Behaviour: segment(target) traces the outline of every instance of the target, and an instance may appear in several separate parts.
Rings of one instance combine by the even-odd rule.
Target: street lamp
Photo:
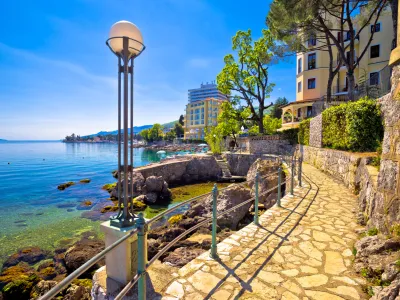
[[[137,26],[130,22],[126,21],[120,21],[112,25],[109,35],[109,39],[105,42],[111,51],[118,57],[118,171],[118,181],[117,185],[118,193],[118,205],[119,209],[116,217],[111,218],[110,224],[119,228],[132,226],[135,222],[135,216],[133,212],[133,203],[132,199],[133,195],[133,123],[133,79],[134,59],[139,56],[145,48],[141,33]],[[121,115],[123,112],[123,151],[121,146],[122,142],[121,137]],[[123,74],[123,108],[121,104],[121,74]],[[130,123],[131,133],[130,138],[131,146],[129,151],[128,126],[128,122],[130,116]],[[128,184],[128,173],[131,175],[130,186]],[[121,158],[123,152],[123,164],[121,166]],[[129,73],[130,75],[130,90],[129,87]],[[124,178],[123,183],[122,181],[122,171]],[[130,153],[130,166],[128,159]],[[127,100],[130,95],[130,101]]]

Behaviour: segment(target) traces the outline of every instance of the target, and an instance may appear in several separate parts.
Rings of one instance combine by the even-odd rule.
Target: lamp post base
[[[136,222],[137,217],[136,219],[134,216],[131,216],[131,218],[125,218],[122,216],[118,216],[120,217],[114,217],[110,218],[110,226],[116,227],[119,228],[124,228],[134,226]]]

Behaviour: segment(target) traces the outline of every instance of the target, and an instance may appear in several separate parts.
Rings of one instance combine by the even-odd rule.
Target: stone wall
[[[175,159],[167,160],[161,163],[157,163],[142,167],[137,168],[134,170],[141,173],[145,179],[150,176],[162,176],[165,181],[170,185],[178,185],[196,182],[215,181],[222,175],[222,171],[214,156],[200,155],[192,155],[190,156],[186,156],[181,159]]]
[[[383,143],[382,144],[382,153],[379,176],[378,175],[377,193],[374,200],[374,204],[371,210],[371,222],[382,231],[386,232],[390,230],[390,227],[397,223],[400,223],[400,101],[398,92],[396,89],[400,79],[400,66],[394,66],[392,73],[392,92],[379,99],[385,127]]]
[[[268,136],[261,136],[249,137],[249,152],[252,154],[277,154],[275,155],[283,154],[292,153],[294,147],[290,144],[288,140],[282,139],[282,135],[272,135]]]
[[[229,169],[232,175],[239,176],[246,176],[252,164],[259,158],[260,158],[260,155],[244,153],[224,153],[222,156],[227,163]],[[262,155],[262,159],[265,160],[270,160],[275,161],[276,157],[274,156]]]
[[[316,147],[321,148],[322,146],[322,114],[319,114],[319,115],[315,117],[310,120],[310,128],[309,145],[313,147]]]
[[[364,154],[360,154],[324,148],[320,148],[308,146],[300,145],[297,150],[298,156],[301,152],[304,161],[316,167],[344,183],[348,187],[354,191],[357,191],[356,182],[356,178],[357,168],[359,167],[361,159],[364,158],[368,161],[371,159]]]

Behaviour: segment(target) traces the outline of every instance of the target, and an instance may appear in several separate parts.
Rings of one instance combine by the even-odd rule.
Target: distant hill
[[[4,139],[0,139],[0,142],[6,142],[8,141]]]
[[[113,131],[101,131],[95,134],[88,135],[84,136],[82,136],[83,138],[90,137],[100,136],[111,135],[117,135],[118,131],[119,130],[115,130]],[[148,129],[152,127],[154,125],[144,125],[142,126],[134,126],[133,128],[134,134],[137,134],[146,129]],[[169,129],[167,128],[172,128],[178,120],[170,122],[169,123],[161,124],[164,128]],[[128,134],[132,133],[131,132],[130,127],[128,130]],[[122,128],[121,133],[125,132],[124,131]]]

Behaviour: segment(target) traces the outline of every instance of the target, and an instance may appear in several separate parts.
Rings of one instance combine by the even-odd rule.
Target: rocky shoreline
[[[12,255],[5,261],[0,274],[0,299],[37,299],[65,277],[71,273],[104,248],[104,242],[87,232],[78,242],[60,247],[52,252],[33,247],[21,249]],[[167,225],[155,228],[151,228],[148,234],[148,254],[149,260],[169,242],[189,228],[210,217],[212,199],[210,195],[188,207],[187,211],[180,215],[176,215],[170,218]],[[161,262],[171,266],[181,267],[205,251],[210,249],[211,241],[211,225],[207,225],[200,228],[177,243],[160,258]],[[167,183],[163,176],[147,176],[137,172],[133,177],[135,193],[137,194],[136,201],[144,204],[161,201],[170,196],[170,191]],[[221,240],[229,236],[233,232],[245,226],[254,220],[254,207],[250,203],[237,209],[222,217],[218,222],[218,239]],[[232,184],[218,193],[218,211],[224,211],[254,196],[254,185],[246,184]],[[61,299],[90,299],[92,272],[102,266],[105,262],[101,261],[84,274],[59,295]],[[247,180],[252,182],[258,170],[262,178],[260,182],[260,194],[277,184],[277,176],[267,175],[278,168],[277,162],[257,160],[250,168],[247,175]],[[275,190],[260,197],[260,214],[275,203]],[[187,178],[192,183],[195,178],[200,180],[205,179],[197,173],[195,177]],[[116,193],[117,186],[110,186],[109,191],[111,196]],[[110,209],[102,215],[107,219],[114,214]],[[199,164],[198,160],[195,164]]]

